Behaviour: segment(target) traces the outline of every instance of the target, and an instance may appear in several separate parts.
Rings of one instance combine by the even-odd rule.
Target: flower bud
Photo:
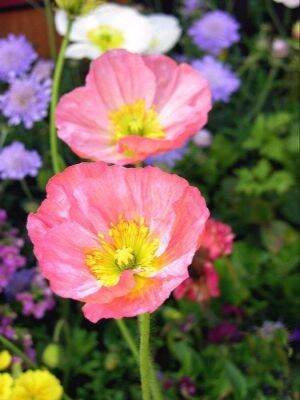
[[[105,369],[109,371],[112,371],[118,366],[119,362],[119,358],[117,354],[112,352],[110,353],[108,353],[105,358],[104,365]]]
[[[59,345],[54,343],[50,343],[45,349],[42,357],[44,364],[45,364],[50,368],[55,368],[59,365],[61,357],[61,349]]]
[[[293,26],[292,31],[292,35],[293,39],[297,40],[298,42],[300,39],[300,20],[298,20]]]
[[[284,58],[288,56],[289,52],[289,47],[288,43],[284,40],[280,38],[277,38],[273,40],[272,47],[272,53],[273,57],[278,58]]]
[[[56,3],[58,7],[64,10],[71,16],[76,16],[86,14],[93,10],[95,8],[102,3],[104,2],[100,0],[56,0]]]
[[[183,316],[181,312],[176,309],[172,307],[167,306],[163,308],[163,314],[166,319],[173,320],[177,320],[182,318]]]

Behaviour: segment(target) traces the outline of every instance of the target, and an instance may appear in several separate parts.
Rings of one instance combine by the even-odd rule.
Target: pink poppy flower
[[[219,297],[220,293],[219,288],[219,278],[212,262],[218,258],[223,256],[228,255],[232,252],[232,248],[234,236],[230,226],[223,223],[212,218],[210,218],[206,223],[203,231],[199,238],[198,245],[200,244],[200,246],[194,257],[191,265],[189,269],[189,275],[191,276],[175,289],[174,296],[177,299],[186,298],[192,301],[205,302],[214,297]]]
[[[187,64],[179,65],[168,57],[160,55],[152,56],[142,56],[123,50],[113,50],[106,53],[91,63],[85,86],[76,89],[62,97],[58,105],[56,115],[56,122],[58,130],[58,136],[69,145],[76,154],[83,158],[122,165],[139,162],[152,155],[161,154],[172,149],[181,147],[189,137],[197,133],[207,123],[208,113],[211,108],[211,96],[209,86],[205,78],[197,71]]]
[[[83,312],[90,321],[95,322],[102,318],[121,318],[154,311],[164,302],[175,288],[188,277],[187,269],[192,260],[198,244],[198,240],[209,214],[207,207],[198,189],[190,186],[186,180],[152,167],[134,169],[117,166],[109,166],[101,162],[78,164],[53,177],[47,185],[47,196],[36,213],[30,215],[28,219],[28,233],[34,245],[34,250],[43,274],[50,282],[51,288],[56,294],[84,302]]]
[[[197,277],[189,278],[179,285],[174,291],[174,297],[177,299],[185,298],[192,301],[201,303],[209,300],[210,298],[219,297],[220,293],[219,288],[219,278],[217,273],[212,263],[206,262],[202,267],[201,271]]]
[[[204,231],[199,240],[200,248],[207,252],[207,258],[212,261],[213,261],[220,257],[231,254],[233,245],[234,235],[230,226],[214,219],[210,218],[206,223]]]

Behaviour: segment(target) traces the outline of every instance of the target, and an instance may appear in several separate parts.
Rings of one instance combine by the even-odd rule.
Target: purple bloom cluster
[[[188,33],[199,48],[206,52],[217,55],[224,49],[228,48],[239,40],[240,36],[238,31],[239,27],[239,23],[228,13],[220,10],[216,10],[207,13],[200,19],[196,21],[189,29]]]
[[[0,40],[0,80],[7,81],[18,76],[21,76],[29,70],[33,62],[37,59],[37,55],[32,46],[26,39],[23,35],[17,36],[10,34],[5,38]]]
[[[4,224],[5,220],[0,224],[0,294],[7,285],[10,278],[19,268],[23,267],[26,263],[26,258],[21,255],[20,252],[23,245],[23,240],[18,237],[16,231],[7,228],[6,224]]]
[[[183,0],[183,13],[188,16],[189,15],[190,15],[201,8],[200,7],[204,5],[204,4],[203,0]]]
[[[20,254],[21,249],[24,243],[22,239],[18,236],[18,232],[14,229],[10,229],[7,223],[6,217],[6,213],[0,209],[0,217],[2,216],[0,227],[0,294],[4,289],[6,297],[10,301],[16,300],[22,304],[22,313],[27,316],[31,315],[38,319],[43,318],[46,312],[54,307],[54,296],[46,281],[39,272],[37,268],[28,269],[24,267],[27,259]],[[0,321],[0,334],[7,336],[13,336],[14,330],[11,328],[12,318],[4,317]]]
[[[217,60],[213,56],[207,55],[200,60],[196,60],[192,62],[192,66],[196,69],[200,71],[204,77],[208,80],[212,93],[213,101],[219,101],[228,102],[232,94],[239,89],[240,85],[240,80],[234,72],[225,64]]]
[[[27,129],[31,129],[34,123],[43,119],[47,114],[47,110],[51,95],[51,81],[49,80],[40,81],[32,77],[26,77],[13,80],[10,85],[9,89],[4,94],[0,96],[0,108],[4,116],[8,118],[8,123],[11,125],[18,125],[22,122]]]
[[[16,332],[13,326],[14,318],[15,320],[16,316],[14,313],[3,312],[7,310],[4,310],[0,309],[0,334],[10,340],[15,338],[16,336]]]
[[[183,158],[187,152],[187,145],[184,146],[178,149],[175,149],[161,155],[156,156],[148,157],[145,162],[148,165],[159,164],[163,164],[171,168],[175,166],[175,164]]]
[[[7,179],[20,180],[27,176],[31,176],[33,177],[37,175],[38,171],[42,164],[41,158],[38,153],[34,150],[28,150],[25,148],[23,143],[17,141],[3,148],[0,154],[0,178]]]
[[[51,77],[54,66],[53,62],[49,60],[37,59],[37,55],[32,46],[23,36],[8,35],[8,37],[0,40],[0,81],[3,80],[9,83],[7,91],[0,96],[0,111],[4,116],[8,118],[8,124],[13,126],[23,123],[26,129],[31,129],[34,123],[43,119],[47,115],[47,111],[51,95],[51,86],[52,84]]]
[[[22,311],[23,315],[28,316],[32,315],[37,319],[43,318],[46,312],[53,309],[55,305],[53,294],[46,281],[40,273],[36,269],[32,280],[29,289],[20,293],[16,294],[16,300],[22,304],[23,309]]]

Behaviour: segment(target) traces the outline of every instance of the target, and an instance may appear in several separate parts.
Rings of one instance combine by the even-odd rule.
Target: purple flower
[[[154,156],[150,157],[147,158],[145,162],[147,165],[160,164],[164,164],[170,168],[174,167],[176,163],[184,157],[187,152],[187,145],[184,146],[180,148],[176,149],[175,149],[161,155]]]
[[[240,80],[234,72],[225,64],[224,64],[213,57],[208,55],[199,60],[192,61],[192,65],[195,69],[199,70],[208,81],[212,92],[213,101],[219,101],[228,102],[232,94],[237,91],[240,86]]]
[[[39,121],[46,117],[51,93],[51,80],[47,80],[40,82],[36,79],[32,77],[18,78],[11,82],[8,90],[0,98],[0,110],[2,110],[3,115],[8,118],[8,123],[11,125],[18,125],[23,122],[25,128],[30,129],[36,121]]]
[[[238,31],[239,27],[239,23],[229,14],[220,10],[215,10],[207,13],[200,19],[195,22],[190,28],[188,32],[196,45],[201,49],[212,54],[217,55],[224,49],[229,48],[233,43],[237,42],[240,38]]]
[[[23,315],[27,316],[31,315],[38,319],[42,319],[47,311],[53,309],[55,304],[53,294],[46,281],[40,273],[36,271],[35,275],[32,280],[30,290],[25,291],[17,294],[15,299],[21,303],[23,308],[22,311]]]
[[[36,63],[32,69],[31,73],[31,77],[35,78],[39,82],[50,79],[53,71],[54,66],[54,62],[51,60],[47,60],[41,59],[36,62]]]
[[[14,320],[16,317],[16,315],[14,314],[6,315],[1,312],[1,309],[0,312],[0,334],[10,340],[15,338],[16,336],[16,334],[15,330],[12,325]]]
[[[11,277],[15,272],[19,268],[24,266],[26,262],[26,258],[20,255],[19,248],[12,245],[4,245],[0,244],[0,293],[7,285]]]
[[[242,338],[243,334],[239,331],[237,326],[228,322],[224,321],[212,329],[208,332],[208,340],[213,343],[218,343],[227,342],[225,341],[233,342],[240,341]]]
[[[204,4],[203,0],[183,0],[183,13],[188,16],[200,9],[200,7],[204,5]]]
[[[7,218],[7,214],[5,210],[4,209],[0,209],[0,225],[6,222]]]
[[[33,278],[36,273],[36,272],[33,268],[31,269],[25,269],[25,268],[16,272],[11,276],[5,289],[5,293],[7,297],[9,300],[13,300],[18,293],[23,292],[29,289]]]
[[[258,327],[257,332],[262,338],[267,339],[271,339],[274,337],[274,333],[278,330],[284,329],[284,325],[282,322],[278,321],[275,322],[271,321],[264,321],[263,325],[259,328]]]
[[[23,35],[17,36],[10,34],[5,38],[0,40],[0,80],[8,81],[12,78],[22,75],[28,71],[32,63],[37,57],[37,55],[32,46]]]
[[[29,175],[33,177],[37,175],[38,171],[42,164],[41,158],[38,153],[34,150],[29,151],[25,149],[23,143],[16,141],[2,149],[0,153],[0,178],[7,179],[20,180]]]
[[[203,148],[208,147],[212,144],[212,139],[213,141],[212,135],[207,129],[203,129],[200,131],[195,135],[194,136],[192,140],[198,146]]]
[[[227,316],[242,317],[244,316],[244,312],[242,308],[236,306],[231,304],[224,304],[222,307],[222,311],[223,315]]]
[[[190,396],[192,396],[196,394],[196,388],[195,384],[192,380],[192,379],[186,376],[185,376],[180,379],[179,388],[180,386],[180,391],[183,397],[186,398],[190,398]]]

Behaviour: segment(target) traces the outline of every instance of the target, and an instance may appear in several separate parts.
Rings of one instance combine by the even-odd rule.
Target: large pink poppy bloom
[[[197,133],[207,123],[208,113],[211,108],[211,96],[208,83],[200,73],[187,64],[179,65],[169,57],[163,56],[142,56],[123,50],[113,50],[106,53],[91,63],[85,86],[76,89],[62,97],[58,105],[56,115],[56,122],[58,130],[58,136],[69,145],[76,154],[83,158],[91,160],[98,160],[123,165],[141,161],[149,156],[163,153],[172,149],[181,147],[189,137]]]
[[[192,260],[198,244],[198,238],[202,231],[209,214],[205,202],[198,189],[190,186],[186,180],[152,167],[134,169],[117,166],[109,166],[101,162],[78,164],[53,177],[47,185],[47,196],[36,213],[30,215],[28,219],[28,231],[42,272],[49,281],[52,289],[58,295],[84,302],[83,312],[90,321],[95,322],[102,318],[118,318],[132,316],[146,312],[152,312],[164,302],[175,288],[188,277],[187,269]]]

